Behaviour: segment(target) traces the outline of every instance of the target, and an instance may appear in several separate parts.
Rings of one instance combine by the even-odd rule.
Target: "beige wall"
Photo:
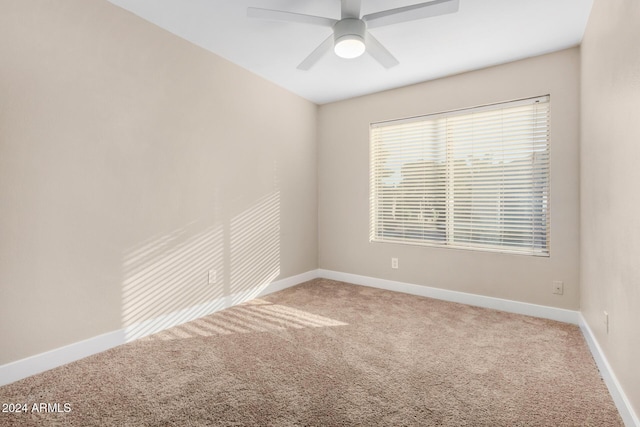
[[[316,106],[102,0],[64,0],[44,1],[0,0],[0,365],[127,326],[146,319],[242,291],[257,284],[317,269]],[[207,285],[207,270],[216,268],[217,284]]]
[[[579,50],[575,48],[555,53],[403,88],[321,106],[319,112],[318,170],[319,216],[319,262],[320,268],[550,306],[577,310],[579,301],[578,278],[579,248],[578,225],[578,200]],[[549,258],[379,243],[369,243],[368,205],[369,150],[368,139],[369,123],[379,121],[425,114],[545,94],[551,94],[551,230]],[[565,295],[552,295],[552,280],[562,280],[565,284]],[[399,270],[391,270],[391,257],[399,257]]]
[[[639,6],[637,2],[596,0],[582,48],[582,83],[580,103],[580,57],[577,48],[395,90],[317,107],[102,0],[64,0],[46,1],[0,0],[0,344],[0,365],[181,309],[249,289],[259,283],[321,268],[583,311],[635,408],[640,413],[640,341],[638,337],[640,289],[640,200],[637,194],[640,130],[637,115],[640,98]],[[544,94],[551,93],[551,257],[547,258],[368,243],[368,124],[372,122]],[[552,279],[566,282],[563,297],[551,294]],[[611,313],[609,335],[601,322],[603,309]],[[578,209],[579,157],[581,161],[581,223]],[[207,270],[216,269],[217,283],[207,284]],[[392,255],[400,260],[399,270],[389,268]],[[578,128],[583,134],[579,156]]]
[[[640,166],[640,3],[632,0],[595,0],[581,50],[582,65],[581,118],[581,283],[581,309],[586,320],[595,335],[636,413],[640,413]],[[609,312],[609,334],[603,321],[603,311]]]

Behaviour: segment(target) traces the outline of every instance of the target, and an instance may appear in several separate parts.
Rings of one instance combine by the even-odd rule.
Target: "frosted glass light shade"
[[[363,39],[357,35],[345,35],[336,41],[334,48],[336,55],[340,57],[349,59],[358,57],[362,55],[365,51],[365,44]]]

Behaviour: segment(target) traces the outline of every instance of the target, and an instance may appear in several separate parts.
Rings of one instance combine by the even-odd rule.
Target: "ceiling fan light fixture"
[[[354,35],[344,36],[336,41],[334,48],[336,55],[342,58],[350,59],[358,57],[362,55],[365,51],[365,47],[364,40],[358,36]]]
[[[349,59],[359,57],[365,52],[366,48],[364,38],[366,30],[366,25],[362,20],[353,18],[348,18],[337,22],[334,27],[334,51],[338,57]]]

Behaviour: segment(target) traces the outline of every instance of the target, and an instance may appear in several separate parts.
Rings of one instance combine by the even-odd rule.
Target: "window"
[[[405,119],[371,124],[370,132],[370,240],[375,241],[494,251],[544,256],[549,254],[549,96]]]

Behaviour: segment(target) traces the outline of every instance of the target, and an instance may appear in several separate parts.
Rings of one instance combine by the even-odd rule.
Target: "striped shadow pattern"
[[[239,305],[166,330],[142,339],[149,341],[164,341],[178,339],[188,339],[200,337],[208,337],[222,335],[271,332],[293,329],[345,326],[347,323],[301,310],[288,306],[277,304],[261,299],[255,299]]]

